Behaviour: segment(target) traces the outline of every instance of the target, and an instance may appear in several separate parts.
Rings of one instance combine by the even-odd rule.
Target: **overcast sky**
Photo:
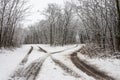
[[[25,27],[29,25],[31,25],[41,20],[42,19],[44,19],[44,17],[45,16],[41,15],[40,11],[41,12],[46,8],[47,8],[48,3],[56,3],[62,6],[63,6],[63,5],[66,0],[28,0],[28,3],[27,4],[31,5],[29,16],[26,17],[25,21],[21,22],[23,23]]]

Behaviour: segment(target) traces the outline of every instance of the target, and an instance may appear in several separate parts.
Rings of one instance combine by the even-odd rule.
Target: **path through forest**
[[[37,59],[36,59],[29,64],[27,66],[26,64],[29,60],[29,58],[30,54],[34,54],[33,51],[35,50],[33,46],[32,45],[29,51],[18,66],[18,67],[15,71],[11,76],[9,80],[39,80],[41,75],[42,75],[41,71],[43,71],[41,70],[47,67],[43,67],[43,65],[47,65],[48,64],[44,64],[48,58],[52,61],[53,64],[54,62],[54,65],[60,68],[64,73],[65,74],[66,74],[75,78],[75,80],[77,79],[82,80],[90,80],[88,79],[95,80],[114,80],[114,79],[107,75],[105,73],[98,70],[93,67],[92,67],[88,65],[83,61],[80,60],[77,56],[77,52],[80,50],[81,46],[77,45],[75,46],[74,46],[70,48],[65,49],[53,52],[50,52],[39,46],[37,46],[38,48],[39,53],[41,52],[45,55],[43,55]],[[70,60],[66,65],[66,63],[62,61],[62,57],[66,57],[65,58]],[[72,64],[74,68],[71,67],[67,65],[70,61],[71,63]],[[87,76],[87,77],[82,76],[80,72],[79,74],[79,69],[82,73],[83,71],[83,74]],[[62,56],[61,58],[57,58],[56,56]],[[48,77],[47,75],[46,78]],[[51,64],[50,66],[52,66]],[[56,69],[55,67],[54,69]],[[51,76],[50,74],[49,76]],[[59,77],[59,74],[58,75]]]

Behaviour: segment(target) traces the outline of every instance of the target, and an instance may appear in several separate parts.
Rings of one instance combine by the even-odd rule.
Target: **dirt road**
[[[50,53],[46,50],[39,46],[38,47],[39,50],[37,50],[46,54],[41,58],[37,59],[30,64],[26,67],[24,66],[26,63],[29,57],[29,53],[30,55],[33,49],[34,51],[33,47],[31,47],[28,53],[25,57],[20,64],[20,66],[21,66],[23,67],[18,68],[11,77],[12,78],[8,80],[36,80],[36,79],[38,75],[39,73],[40,75],[41,68],[46,59],[49,57],[53,60],[53,62],[59,66],[64,72],[71,75],[72,76],[77,77],[75,78],[80,78],[80,74],[77,73],[72,69],[64,63],[59,60],[55,59],[57,58],[52,57],[52,55],[56,54],[60,53],[59,54],[68,50],[70,50],[77,47],[78,46],[76,46],[63,50]],[[91,76],[95,78],[97,80],[114,80],[113,78],[107,75],[103,72],[102,72],[91,66],[85,63],[85,62],[81,60],[77,57],[77,53],[79,50],[79,49],[73,52],[73,53],[69,55],[72,62],[76,67],[77,68],[84,72],[89,76]],[[33,52],[32,54],[34,54]]]

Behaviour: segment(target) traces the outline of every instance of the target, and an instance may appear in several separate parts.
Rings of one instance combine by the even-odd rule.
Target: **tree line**
[[[76,29],[75,21],[73,13],[73,11],[72,7],[68,1],[62,9],[59,5],[55,4],[48,4],[48,8],[43,11],[43,15],[45,15],[46,19],[47,20],[42,20],[38,23],[34,25],[29,27],[29,29],[27,37],[25,39],[25,43],[35,43],[33,44],[37,43],[37,44],[39,43],[50,44],[51,46],[56,45],[63,45],[72,44],[76,42],[75,39],[76,41],[75,37],[76,33],[75,27]]]
[[[119,0],[88,0],[90,1],[84,0],[78,0],[78,4],[74,4],[75,10],[78,16],[81,20],[84,28],[84,30],[86,34],[87,40],[89,43],[92,42],[99,45],[99,47],[103,48],[104,49],[109,49],[115,51],[120,51],[120,7]]]
[[[104,49],[109,49],[115,51],[120,51],[120,7],[119,0],[76,0],[78,1],[66,2],[64,6],[64,7],[61,8],[59,5],[55,4],[49,4],[47,9],[44,12],[45,17],[46,15],[46,20],[43,20],[36,24],[30,27],[29,28],[27,37],[25,39],[25,43],[48,43],[52,45],[61,45],[72,44],[76,43],[76,36],[80,35],[79,36],[77,39],[79,38],[78,42],[81,43],[94,43],[98,45],[100,47]]]
[[[26,29],[23,30],[23,29],[18,26],[22,26],[18,23],[24,18],[24,15],[26,11],[25,5],[25,1],[23,0],[0,0],[0,47],[6,47],[17,46],[23,43],[26,44],[50,44],[51,46],[56,45],[63,45],[79,43],[93,43],[104,49],[109,49],[115,51],[120,51],[120,1],[118,0],[74,0],[70,2],[65,2],[64,6],[62,6],[62,7],[57,4],[51,3],[53,4],[48,4],[48,7],[41,13],[47,18],[43,20],[42,20],[35,24],[30,26]],[[24,32],[24,35],[19,33]]]
[[[24,7],[26,2],[24,1],[26,0],[0,0],[0,48],[3,47],[10,47],[19,46],[22,42],[22,36],[21,31],[22,33],[23,29],[19,27],[22,25],[20,25],[20,21],[24,18],[24,14],[26,13],[27,8]]]

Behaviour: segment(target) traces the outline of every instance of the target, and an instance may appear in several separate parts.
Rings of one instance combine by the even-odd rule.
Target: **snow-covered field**
[[[31,47],[32,46],[33,46],[33,50],[29,56],[28,55],[28,60],[24,66],[25,68],[33,62],[39,59],[46,58],[42,66],[36,79],[37,80],[96,80],[93,77],[89,76],[85,73],[80,70],[74,65],[70,59],[70,54],[72,54],[72,53],[80,48],[81,48],[82,45],[75,47],[77,45],[70,45],[62,47],[61,46],[55,47],[50,47],[49,45],[37,44],[31,44],[29,45],[24,45],[20,48],[17,48],[11,51],[12,50],[2,49],[0,51],[0,80],[8,80],[9,76],[13,74],[15,70],[19,68],[20,66],[20,64],[19,64],[26,55]],[[118,80],[120,80],[120,60],[110,59],[101,59],[95,58],[97,59],[91,59],[87,56],[83,55],[79,53],[78,55],[80,59],[87,61],[90,64],[97,66],[100,70],[106,71],[110,76],[112,76]],[[68,73],[63,70],[61,66],[57,65],[53,60],[53,59],[57,60],[61,62],[67,66],[67,67],[73,71],[73,73],[71,74]],[[41,47],[47,51],[49,53],[46,53],[39,51],[39,47]],[[60,50],[65,50],[65,51],[58,53],[54,54],[50,54],[50,53],[58,51],[62,51]],[[75,78],[74,73],[78,74],[81,77],[76,77]]]

